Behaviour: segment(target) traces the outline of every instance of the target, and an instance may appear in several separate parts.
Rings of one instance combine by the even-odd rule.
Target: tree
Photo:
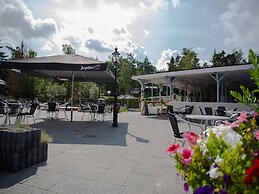
[[[177,56],[175,58],[172,56],[169,63],[167,63],[168,67],[168,71],[171,72],[169,71],[174,71],[179,69],[179,63],[181,59],[181,58],[177,53]]]
[[[118,77],[119,89],[121,93],[126,94],[130,94],[132,86],[132,80],[131,78],[133,74],[133,68],[128,59],[122,59],[120,63],[121,63],[121,66]]]
[[[75,54],[75,50],[71,45],[63,44],[62,45],[62,50],[64,54]]]
[[[246,64],[246,60],[243,57],[243,53],[241,49],[239,50],[233,50],[232,53],[227,54],[223,49],[221,52],[217,53],[215,49],[214,51],[211,60],[212,66],[215,67],[226,66],[240,64]]]
[[[147,56],[145,57],[143,62],[138,62],[137,73],[137,75],[147,74],[151,73],[155,73],[156,71],[156,67],[152,65]]]
[[[179,62],[179,69],[188,69],[199,68],[199,58],[197,57],[197,53],[191,49],[184,48],[181,55],[182,55],[182,56]]]

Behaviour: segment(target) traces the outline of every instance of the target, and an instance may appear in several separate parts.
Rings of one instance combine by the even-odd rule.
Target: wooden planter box
[[[0,170],[15,172],[23,169],[40,162],[47,160],[48,144],[41,144],[41,129],[31,129],[31,130],[20,132],[16,132],[5,130],[0,130]]]

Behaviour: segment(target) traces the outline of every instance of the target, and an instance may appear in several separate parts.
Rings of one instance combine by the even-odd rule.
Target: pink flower
[[[238,127],[240,122],[239,120],[236,121],[230,124],[230,126],[232,129]]]
[[[256,138],[259,142],[259,132],[256,132],[255,135]]]
[[[192,149],[184,148],[183,149],[181,154],[182,156],[182,163],[186,165],[190,165],[192,160],[193,150]]]
[[[241,112],[239,117],[237,117],[238,121],[240,122],[238,123],[242,122],[247,121],[248,115],[248,113],[244,111],[242,112]]]
[[[254,120],[258,115],[259,117],[259,113],[258,112],[254,112],[253,116],[254,114]]]
[[[177,153],[177,152],[180,147],[180,145],[178,144],[173,144],[167,148],[167,152],[170,152]]]
[[[185,133],[183,134],[183,138],[187,140],[190,144],[191,145],[196,145],[197,139],[198,139],[198,135],[193,132],[188,132],[190,133]]]
[[[232,125],[230,124],[233,124],[228,121],[223,121],[224,124],[228,126]]]

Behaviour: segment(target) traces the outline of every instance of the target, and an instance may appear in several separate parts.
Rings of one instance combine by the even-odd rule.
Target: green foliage
[[[243,54],[242,50],[236,51],[238,50],[233,50],[232,53],[227,54],[223,49],[222,51],[217,53],[215,49],[214,52],[212,56],[211,62],[213,67],[227,66],[232,65],[241,64],[245,64],[246,62],[247,61],[243,58]]]
[[[53,142],[53,138],[44,130],[41,130],[41,143],[46,144]]]
[[[75,49],[70,45],[66,44],[62,44],[62,50],[64,54],[75,54]]]
[[[250,76],[257,88],[251,91],[247,88],[245,88],[242,84],[240,87],[242,93],[236,92],[237,91],[232,91],[230,92],[231,94],[235,99],[237,101],[241,103],[243,103],[249,106],[250,106],[257,111],[259,111],[259,102],[257,96],[256,98],[256,93],[258,93],[259,91],[259,70],[258,65],[259,61],[259,57],[255,55],[253,51],[250,48],[249,53],[249,57],[253,65],[253,68],[250,69],[249,74]]]
[[[182,52],[182,56],[179,62],[179,69],[184,70],[184,69],[188,69],[199,68],[199,58],[197,57],[197,53],[191,49],[184,48]]]

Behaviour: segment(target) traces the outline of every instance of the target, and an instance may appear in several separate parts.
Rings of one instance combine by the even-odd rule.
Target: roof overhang
[[[135,76],[132,77],[133,80],[145,80],[147,84],[148,83],[158,84],[163,85],[168,85],[167,77],[174,77],[175,79],[173,83],[173,85],[196,85],[201,87],[216,83],[212,76],[210,75],[217,74],[224,75],[224,83],[234,83],[246,85],[252,85],[253,83],[250,77],[249,73],[249,69],[251,69],[253,65],[249,64],[245,64],[247,65],[238,65],[218,67],[203,68],[197,69],[186,70],[160,73],[150,74]]]

